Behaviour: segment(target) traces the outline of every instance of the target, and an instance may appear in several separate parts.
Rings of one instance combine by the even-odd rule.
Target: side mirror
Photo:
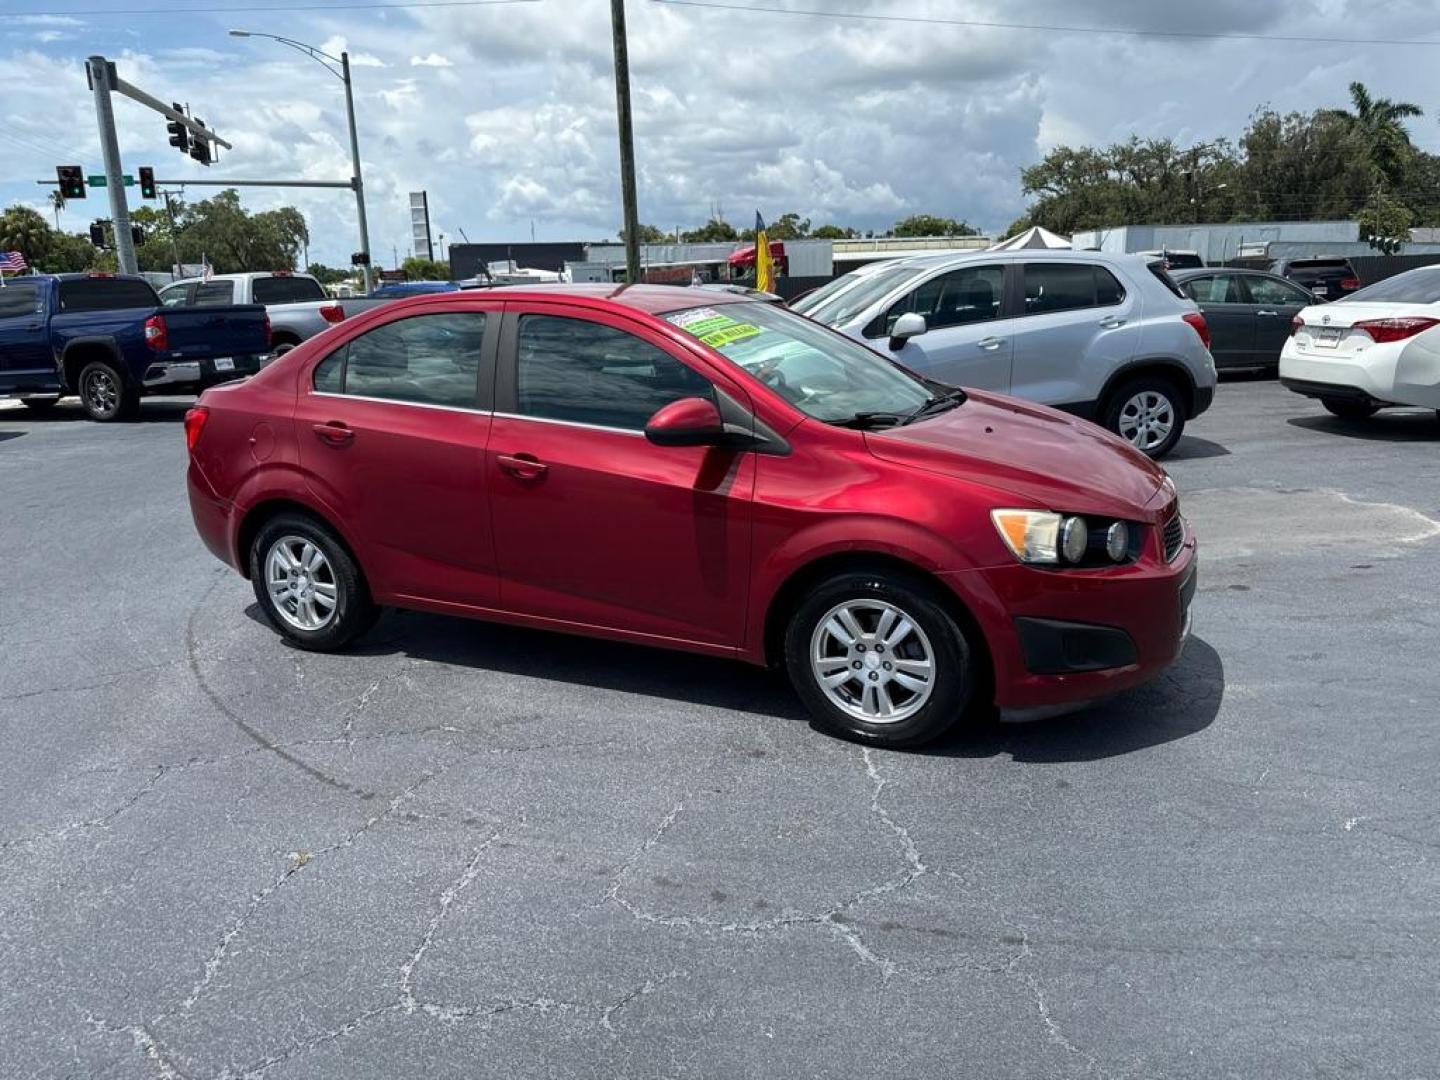
[[[895,349],[901,348],[904,342],[911,338],[925,334],[929,330],[924,316],[913,312],[908,312],[899,316],[893,326],[890,333],[890,348]]]
[[[651,416],[645,427],[645,436],[651,443],[661,446],[708,446],[719,445],[727,441],[727,434],[721,413],[713,401],[698,397],[687,397],[667,404]]]

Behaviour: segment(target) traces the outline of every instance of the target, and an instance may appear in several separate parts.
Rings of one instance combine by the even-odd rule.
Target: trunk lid
[[[1434,318],[1440,315],[1440,305],[1352,302],[1309,307],[1301,310],[1297,317],[1303,325],[1295,329],[1293,335],[1296,351],[1302,355],[1326,359],[1353,357],[1374,346],[1376,342],[1366,331],[1353,329],[1356,323],[1385,319]]]

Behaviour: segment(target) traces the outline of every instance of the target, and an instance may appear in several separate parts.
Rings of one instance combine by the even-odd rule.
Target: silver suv
[[[1093,419],[1156,459],[1171,451],[1188,421],[1211,406],[1217,379],[1204,317],[1167,275],[1159,259],[1090,252],[1021,250],[907,259],[857,272],[860,279],[806,306],[803,313],[881,351],[912,370],[945,383],[1010,393]]]

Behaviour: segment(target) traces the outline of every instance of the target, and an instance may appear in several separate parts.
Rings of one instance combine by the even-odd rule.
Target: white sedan
[[[1303,308],[1295,317],[1280,359],[1279,372],[1281,384],[1298,393],[1315,398],[1333,415],[1360,420],[1389,405],[1440,409],[1440,266],[1427,266],[1401,273],[1360,290],[1334,303]]]

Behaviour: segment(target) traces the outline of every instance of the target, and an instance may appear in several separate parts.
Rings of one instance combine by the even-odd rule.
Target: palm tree
[[[28,265],[34,266],[47,255],[51,247],[54,233],[42,215],[30,207],[18,204],[0,213],[0,250],[18,250],[23,254]]]
[[[50,193],[50,199],[55,217],[55,227],[58,232],[60,225],[59,216],[61,211],[65,208],[66,202],[65,196],[61,190],[58,188]]]
[[[1422,109],[1411,103],[1372,98],[1365,85],[1357,81],[1351,83],[1349,88],[1353,110],[1324,110],[1322,114],[1343,122],[1352,127],[1366,144],[1372,166],[1393,188],[1402,181],[1406,156],[1412,148],[1408,131],[1402,121],[1406,118],[1422,116]]]

